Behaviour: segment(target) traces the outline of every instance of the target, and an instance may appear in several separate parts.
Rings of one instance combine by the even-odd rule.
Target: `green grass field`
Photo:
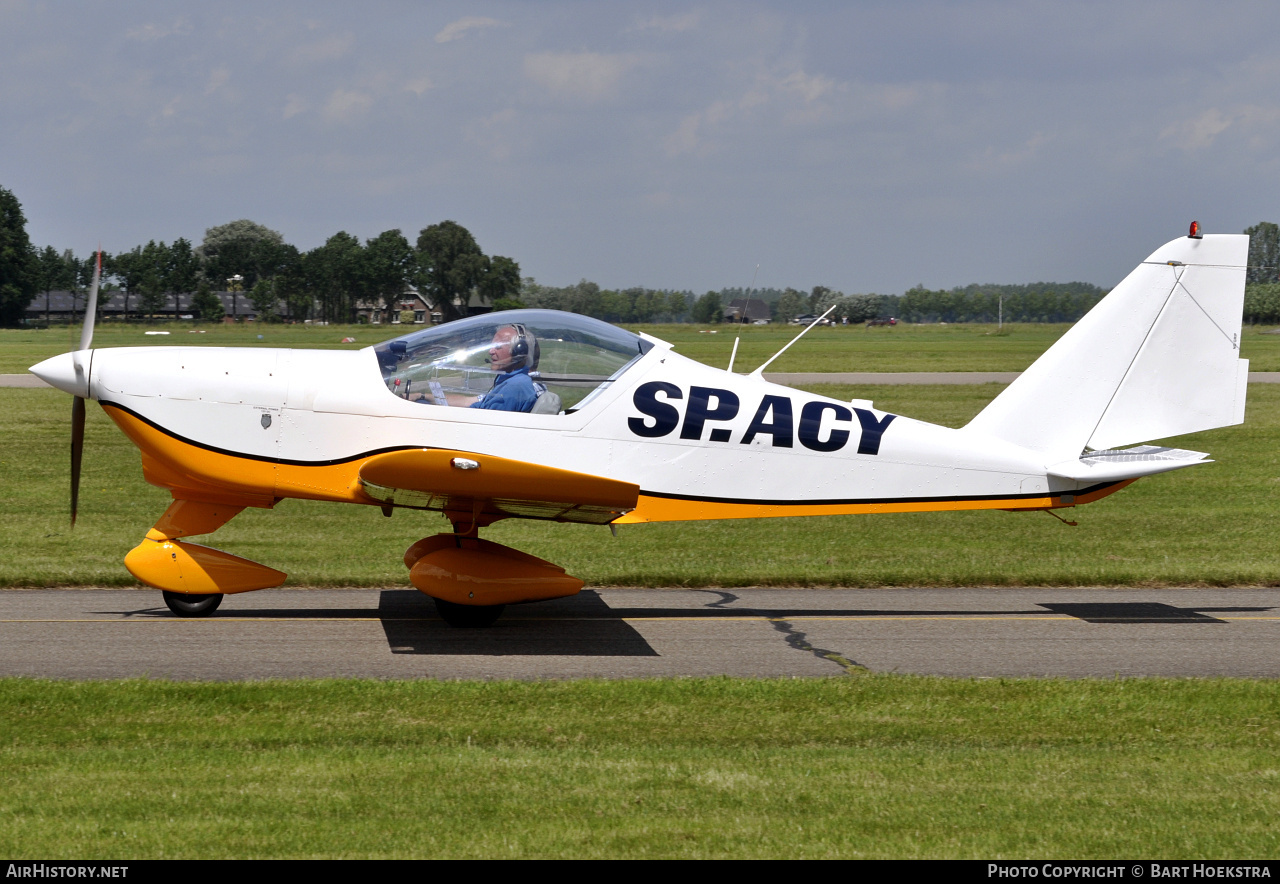
[[[1266,858],[1280,853],[1280,682],[1244,680],[962,680],[862,674],[806,680],[688,679],[619,682],[479,683],[325,681],[195,684],[143,681],[79,683],[0,678],[0,852],[13,857],[685,857]],[[950,513],[623,526],[615,539],[607,529],[528,522],[499,522],[485,536],[558,562],[593,585],[1273,585],[1280,581],[1274,526],[1280,482],[1280,385],[1252,385],[1245,425],[1177,439],[1178,446],[1210,451],[1219,463],[1143,480],[1104,501],[1064,513],[1081,524],[1072,529],[1041,513]],[[0,586],[133,585],[120,560],[168,504],[167,493],[143,483],[137,452],[96,406],[91,405],[80,523],[67,529],[69,397],[48,389],[0,389],[0,468],[8,494],[0,512]],[[408,585],[400,554],[413,539],[449,528],[436,516],[287,500],[273,511],[247,510],[206,541],[290,572],[293,585]],[[815,330],[783,371],[1024,369],[1064,329],[1028,326],[997,337],[972,326]],[[1002,388],[987,386],[812,387],[828,396],[873,398],[881,408],[951,426],[962,425]],[[378,340],[367,328],[219,327],[204,335],[143,338],[140,329],[102,329],[96,344],[205,342],[326,347],[353,333],[358,348]],[[0,333],[0,372],[12,372],[68,347],[68,329]],[[727,364],[731,331],[662,326],[651,331],[711,365]],[[737,368],[745,371],[782,345],[794,329],[747,329]],[[1279,339],[1247,330],[1243,347],[1255,370],[1280,370]]]
[[[1043,513],[970,512],[749,520],[621,526],[615,539],[607,528],[510,520],[493,526],[484,536],[557,562],[592,585],[1227,585],[1280,583],[1280,546],[1274,543],[1280,474],[1280,385],[1252,385],[1245,425],[1177,439],[1177,445],[1212,452],[1218,463],[1145,479],[1098,503],[1063,512],[1080,525],[1071,528]],[[48,389],[0,389],[0,471],[9,478],[0,531],[10,541],[0,548],[0,586],[134,585],[121,561],[168,505],[168,494],[143,482],[137,451],[95,405],[90,407],[79,525],[67,527],[69,397]],[[450,528],[438,515],[400,510],[389,520],[376,508],[289,500],[270,510],[246,510],[205,542],[288,572],[291,585],[408,585],[400,556],[412,541]],[[812,388],[840,397],[872,397],[879,407],[951,426],[962,425],[999,391],[999,385]]]
[[[1022,371],[1070,327],[1063,324],[1009,324],[999,333],[995,325],[959,324],[866,328],[858,326],[816,328],[770,367],[772,372]],[[162,345],[257,346],[358,349],[411,330],[409,326],[319,326],[258,324],[193,326],[189,323],[159,323],[151,326],[104,323],[95,330],[95,347]],[[743,372],[755,369],[802,330],[795,326],[706,326],[668,324],[629,327],[671,342],[678,352],[715,367],[727,367],[735,336],[742,337],[734,369]],[[41,360],[76,347],[79,339],[79,327],[56,326],[46,330],[0,330],[0,373],[19,373]],[[1267,327],[1246,327],[1242,334],[1242,355],[1250,360],[1253,371],[1280,371],[1280,335],[1265,334]],[[146,335],[146,331],[171,331],[168,336]],[[339,343],[347,336],[356,338],[355,344]]]
[[[147,681],[81,684],[0,679],[0,854],[16,858],[374,857],[1103,858],[1262,859],[1280,854],[1280,684],[1245,680],[968,680],[866,675],[806,680],[700,679],[562,683],[310,682],[183,684]]]

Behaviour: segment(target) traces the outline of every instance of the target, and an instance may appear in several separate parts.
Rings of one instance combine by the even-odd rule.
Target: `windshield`
[[[545,413],[570,412],[581,406],[592,393],[602,389],[653,346],[638,336],[593,318],[551,310],[513,310],[481,315],[434,326],[374,346],[387,388],[398,397],[424,404]]]

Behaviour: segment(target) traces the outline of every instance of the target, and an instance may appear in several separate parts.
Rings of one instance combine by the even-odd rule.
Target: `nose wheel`
[[[182,617],[202,617],[211,615],[219,606],[223,598],[223,594],[188,594],[172,592],[165,590],[163,594],[165,604],[176,615]]]

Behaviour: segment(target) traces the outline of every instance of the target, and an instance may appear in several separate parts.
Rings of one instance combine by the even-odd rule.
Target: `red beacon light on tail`
[[[1190,225],[1188,236],[1189,238],[1200,239],[1203,237],[1202,229],[1198,222],[1199,221],[1192,221]]]

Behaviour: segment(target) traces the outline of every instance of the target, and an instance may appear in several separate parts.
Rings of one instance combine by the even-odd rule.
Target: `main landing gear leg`
[[[478,528],[485,526],[485,518],[477,508],[470,519],[452,519],[455,533],[434,535],[415,542],[405,553],[404,562],[410,570],[410,580],[417,589],[432,598],[440,616],[450,627],[481,628],[493,626],[507,605],[571,596],[582,588],[583,581],[566,574],[563,568],[531,555],[478,537]]]

